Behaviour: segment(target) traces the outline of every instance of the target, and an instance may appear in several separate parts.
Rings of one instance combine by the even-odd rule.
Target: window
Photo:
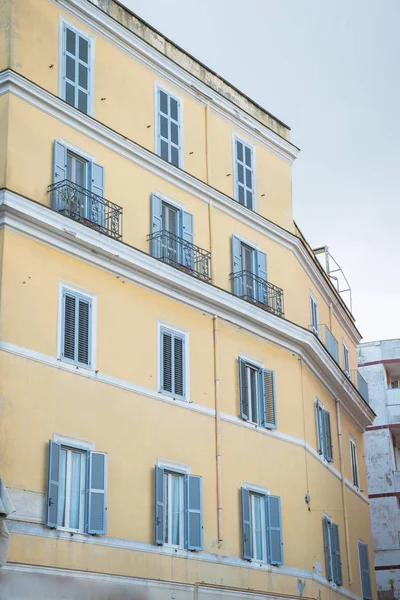
[[[351,461],[352,475],[352,479],[353,485],[359,488],[359,478],[358,467],[357,452],[356,443],[351,437],[350,439],[350,451]]]
[[[235,199],[241,204],[249,208],[254,210],[255,206],[255,187],[254,164],[254,152],[253,148],[241,140],[235,137],[234,139],[235,181]]]
[[[283,542],[282,531],[281,502],[279,497],[242,487],[241,492],[242,522],[242,536],[243,558],[247,560],[255,560],[272,564],[283,564]]]
[[[162,327],[160,331],[161,343],[161,392],[183,399],[186,397],[185,366],[185,335],[169,329]]]
[[[85,113],[90,113],[91,91],[91,42],[89,38],[85,36],[69,25],[63,22],[62,37],[62,74],[61,97],[68,103]]]
[[[105,534],[107,522],[107,454],[89,450],[80,446],[49,441],[49,450],[47,513],[46,524],[53,528],[63,528],[73,531],[94,534]]]
[[[166,544],[190,550],[202,550],[204,546],[203,537],[202,477],[172,470],[163,467],[155,466],[155,542],[159,545]]]
[[[328,411],[324,410],[323,406],[318,399],[316,403],[317,436],[318,440],[318,452],[329,462],[333,462],[333,452],[332,437],[330,415]]]
[[[275,372],[255,365],[243,358],[239,358],[239,375],[241,415],[244,420],[249,421],[268,428],[276,428],[277,423],[276,414],[275,381]]]
[[[52,197],[53,208],[63,214],[81,222],[89,221],[104,227],[105,223],[104,181],[104,168],[93,161],[68,148],[65,144],[55,140],[54,145],[54,159]]]
[[[319,329],[318,304],[315,298],[311,295],[310,296],[310,304],[311,326],[311,331],[317,335],[319,334]]]
[[[360,572],[361,581],[362,595],[364,600],[372,600],[372,590],[371,583],[369,562],[368,551],[368,545],[358,540],[358,542]]]
[[[345,343],[343,341],[343,368],[345,373],[349,378],[351,377],[350,362],[350,354],[349,349]]]
[[[399,387],[399,380],[392,380],[391,383],[391,388],[394,389],[398,389]]]
[[[180,167],[182,162],[181,153],[181,104],[180,100],[163,89],[157,87],[157,153],[164,159],[174,165]]]
[[[342,568],[340,548],[339,530],[338,526],[332,520],[327,517],[323,517],[323,531],[325,555],[326,577],[329,581],[332,581],[338,585],[342,585],[343,582],[342,577]]]
[[[232,269],[233,293],[238,296],[252,302],[260,302],[268,305],[270,301],[267,282],[267,255],[241,240],[238,236],[232,235]]]
[[[194,270],[193,221],[193,215],[152,193],[152,221],[151,244],[151,255],[160,259],[174,266],[182,265]]]
[[[62,295],[61,334],[61,359],[81,366],[88,367],[92,367],[92,298],[67,288],[62,288]]]

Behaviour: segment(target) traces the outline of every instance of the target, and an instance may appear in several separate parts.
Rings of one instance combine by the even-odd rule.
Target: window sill
[[[85,372],[90,374],[95,375],[99,372],[96,370],[91,366],[87,366],[75,363],[71,361],[69,361],[60,357],[57,357],[57,361],[58,361],[63,364],[63,365],[68,366],[71,371],[81,370]]]

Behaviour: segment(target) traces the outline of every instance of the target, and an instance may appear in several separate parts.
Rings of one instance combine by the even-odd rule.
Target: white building
[[[358,351],[358,361],[361,373],[369,385],[369,402],[377,416],[372,426],[368,427],[365,436],[365,443],[374,555],[376,578],[378,593],[391,590],[398,599],[400,595],[400,338],[366,343],[360,345]]]

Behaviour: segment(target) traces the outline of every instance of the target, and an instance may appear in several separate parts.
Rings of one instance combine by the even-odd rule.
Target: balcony
[[[338,343],[336,339],[333,335],[329,328],[324,324],[318,324],[318,335],[320,339],[333,359],[340,365],[339,358],[339,352]]]
[[[201,280],[207,282],[211,282],[211,253],[166,230],[161,230],[148,236],[151,246],[151,255],[156,258]]]
[[[358,369],[351,370],[351,380],[365,401],[369,404],[369,397],[368,384],[361,374]]]
[[[283,293],[282,289],[256,275],[249,271],[240,271],[236,273],[231,273],[230,277],[233,282],[233,290],[234,294],[251,303],[256,305],[264,310],[281,317],[284,317]]]
[[[115,239],[122,240],[122,208],[119,206],[68,180],[64,180],[48,186],[48,190],[51,195],[52,207],[59,213]]]
[[[387,404],[391,406],[393,406],[400,405],[400,388],[388,388],[387,391]]]

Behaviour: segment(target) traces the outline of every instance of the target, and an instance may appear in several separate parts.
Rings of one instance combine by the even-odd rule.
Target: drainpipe
[[[218,352],[218,316],[213,316],[214,358],[215,395],[215,425],[216,447],[216,475],[217,497],[217,522],[218,542],[223,541],[222,522],[222,485],[221,462],[221,438],[220,425],[221,421],[220,416],[220,384],[219,375]]]
[[[344,469],[342,437],[339,400],[336,399],[336,406],[337,424],[339,443],[340,471],[341,475],[342,493],[343,508],[344,514],[345,538],[346,546],[347,562],[349,578],[349,584],[351,585],[353,582],[352,569],[350,555],[350,546],[349,533],[348,516],[346,498],[346,489]]]

